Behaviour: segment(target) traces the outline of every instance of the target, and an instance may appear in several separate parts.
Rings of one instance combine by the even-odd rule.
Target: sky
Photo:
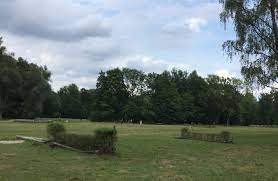
[[[119,67],[135,68],[147,72],[160,72],[175,68],[190,72],[196,70],[200,75],[205,77],[209,74],[215,74],[226,77],[240,77],[240,65],[237,60],[231,61],[222,50],[222,43],[226,40],[235,38],[232,26],[225,28],[218,18],[222,7],[218,0],[97,0],[49,0],[45,1],[33,0],[0,0],[0,33],[9,52],[15,52],[16,56],[20,56],[39,65],[46,65],[52,73],[51,83],[54,90],[74,82],[80,87],[89,88],[95,88],[99,71]]]

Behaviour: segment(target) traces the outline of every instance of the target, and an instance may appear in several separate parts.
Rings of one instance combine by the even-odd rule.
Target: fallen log
[[[45,139],[41,138],[33,137],[26,136],[16,135],[16,139],[21,140],[25,140],[39,143],[43,144],[47,144],[51,147],[55,147],[56,146],[70,150],[82,153],[90,153],[97,154],[98,152],[98,150],[94,151],[83,151],[66,145],[60,144],[60,143]]]
[[[44,138],[30,137],[26,136],[16,135],[16,139],[20,140],[24,140],[36,142],[41,143],[47,143],[51,140],[43,139]]]
[[[55,142],[51,142],[50,145],[50,146],[54,147],[52,146],[56,146],[67,149],[78,152],[83,153],[94,153],[95,154],[99,152],[97,151],[83,151],[69,146],[65,145]]]
[[[31,141],[44,144],[48,144],[50,147],[54,147],[56,146],[70,150],[82,153],[94,153],[94,154],[98,153],[97,149],[96,151],[83,151],[69,146],[65,145],[49,140],[41,138],[34,137],[28,136],[26,136],[16,135],[16,139],[20,140],[24,140]]]

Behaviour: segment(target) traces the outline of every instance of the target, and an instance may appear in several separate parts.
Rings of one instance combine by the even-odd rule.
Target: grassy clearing
[[[44,145],[34,145],[28,143],[13,145],[0,145],[0,180],[9,180],[7,181],[20,180],[36,181],[41,180],[65,180],[69,181],[90,180],[135,180],[214,180],[278,180],[278,129],[276,128],[221,127],[211,128],[192,128],[197,132],[219,132],[223,130],[229,130],[234,136],[235,144],[223,144],[192,140],[183,140],[173,138],[179,135],[182,126],[150,125],[122,125],[118,124],[117,127],[119,137],[117,155],[115,156],[100,156],[83,154],[61,149],[51,149]],[[0,123],[0,139],[13,139],[15,135],[26,135],[31,136],[46,137],[46,124],[41,123],[35,124],[28,124],[5,122]],[[112,127],[114,124],[106,123],[75,122],[77,123],[65,123],[68,131],[73,133],[86,134],[93,133],[93,130],[99,127]]]

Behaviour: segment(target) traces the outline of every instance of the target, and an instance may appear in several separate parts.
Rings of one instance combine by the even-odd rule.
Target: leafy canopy
[[[223,44],[223,48],[231,59],[234,55],[239,56],[242,66],[241,72],[248,81],[257,83],[263,87],[268,86],[272,87],[273,83],[278,83],[278,30],[277,26],[278,12],[278,0],[273,0],[220,0],[220,2],[223,6],[223,10],[220,16],[221,22],[225,23],[225,28],[228,20],[232,20],[236,34],[236,40],[228,40]]]

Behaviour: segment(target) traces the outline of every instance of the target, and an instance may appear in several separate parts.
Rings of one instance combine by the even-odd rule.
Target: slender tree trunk
[[[277,51],[278,49],[278,29],[277,25],[276,12],[278,10],[276,10],[278,2],[277,4],[277,0],[270,0],[270,8],[269,6],[270,10],[272,23],[273,31],[275,42],[275,47]]]
[[[3,109],[2,111],[3,107],[3,103],[1,95],[0,96],[0,120],[2,120],[3,116]]]
[[[230,112],[228,112],[228,117],[227,118],[226,125],[229,126],[230,124]]]

